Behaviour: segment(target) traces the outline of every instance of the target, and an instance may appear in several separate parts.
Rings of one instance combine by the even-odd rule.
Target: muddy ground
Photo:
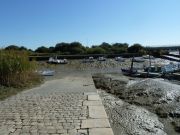
[[[160,78],[156,79],[146,78],[147,79],[137,78],[129,78],[120,74],[97,74],[93,76],[96,87],[100,89],[99,92],[102,98],[107,109],[108,114],[112,120],[112,124],[116,131],[117,135],[122,131],[125,131],[121,133],[127,135],[131,134],[140,135],[146,134],[161,135],[163,134],[176,135],[180,134],[180,85],[176,84]]]
[[[51,77],[45,77],[46,80],[58,79],[64,76],[73,74],[74,75],[81,75],[85,76],[88,74],[92,74],[96,80],[95,80],[97,88],[100,88],[99,93],[102,99],[106,109],[108,115],[115,135],[154,135],[178,135],[180,131],[180,95],[180,89],[179,85],[168,81],[169,80],[155,79],[129,78],[121,74],[121,67],[129,67],[131,63],[130,59],[127,59],[126,62],[117,62],[112,59],[108,59],[107,61],[102,62],[96,61],[92,63],[83,63],[82,60],[70,60],[68,64],[64,65],[49,65],[44,62],[40,63],[41,67],[41,70],[52,69],[50,70],[55,70],[55,75]],[[147,61],[143,63],[134,63],[135,68],[141,68],[149,63]],[[162,62],[165,60],[158,60]]]

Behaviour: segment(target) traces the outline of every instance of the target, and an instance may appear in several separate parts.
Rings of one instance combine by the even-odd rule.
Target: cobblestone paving
[[[69,77],[71,78],[66,78],[59,80],[54,80],[46,83],[36,88],[29,90],[23,92],[15,96],[13,96],[3,101],[0,101],[0,135],[57,135],[61,134],[66,135],[88,135],[88,129],[81,129],[82,120],[86,120],[88,116],[88,106],[83,106],[83,102],[87,99],[87,95],[84,94],[84,92],[91,92],[96,90],[92,86],[92,82],[88,80],[76,77]]]
[[[28,134],[37,135],[43,135],[50,134],[54,135],[59,134],[70,134],[74,135],[79,133],[84,135],[88,134],[87,130],[80,130],[82,120],[86,119],[88,115],[87,106],[83,106],[83,101],[88,98],[82,93],[53,93],[47,96],[34,95],[22,94],[13,97],[0,103],[0,134],[5,135],[30,135]]]
[[[22,135],[20,134],[26,135],[33,134],[31,135],[42,134],[42,135],[49,134],[70,134],[74,135],[80,133],[85,135],[88,134],[86,130],[80,130],[82,120],[86,119],[88,115],[87,106],[83,106],[83,101],[88,98],[82,93],[68,93],[62,94],[64,93],[57,94],[59,93],[54,93],[48,96],[32,95],[26,95],[21,94],[13,97],[0,103],[0,134],[5,135]]]
[[[113,135],[112,131],[109,124],[106,114],[102,107],[102,103],[93,84],[92,78],[89,76],[71,76],[66,78],[50,81],[49,81],[38,87],[25,91],[0,102],[0,135]],[[102,109],[92,109],[97,107]]]

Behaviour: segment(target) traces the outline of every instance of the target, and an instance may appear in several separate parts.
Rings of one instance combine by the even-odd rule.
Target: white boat
[[[48,63],[57,64],[67,64],[68,63],[67,59],[57,59],[57,57],[53,58],[54,57],[50,57],[48,61]]]
[[[168,64],[163,66],[162,69],[163,73],[172,73],[180,70],[180,64],[179,63],[175,63],[171,62]]]
[[[101,61],[106,61],[106,58],[104,57],[98,57],[98,59],[96,60]]]
[[[155,59],[154,56],[150,55],[143,55],[142,57],[145,59]]]
[[[94,58],[92,57],[87,57],[89,58],[84,58],[82,62],[85,63],[90,63],[94,62]]]
[[[144,62],[146,60],[144,58],[140,57],[134,57],[133,62]]]
[[[124,62],[125,62],[125,59],[121,57],[115,57],[115,61]]]
[[[42,71],[39,71],[39,74],[45,76],[53,76],[55,72],[56,71],[50,70],[46,70]]]

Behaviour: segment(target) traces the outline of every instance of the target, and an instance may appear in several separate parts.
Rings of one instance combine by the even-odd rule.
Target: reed
[[[28,53],[24,51],[6,50],[0,50],[0,84],[1,86],[16,87],[26,87],[26,86],[37,82],[40,81],[40,77],[35,73],[37,66],[36,62],[32,61],[30,62],[28,58]]]

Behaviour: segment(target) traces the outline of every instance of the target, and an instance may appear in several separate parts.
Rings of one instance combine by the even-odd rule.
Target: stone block
[[[89,106],[89,117],[92,118],[107,118],[107,115],[103,106]]]
[[[113,135],[113,132],[111,128],[91,128],[93,129],[89,129],[89,135]]]
[[[98,94],[96,95],[88,95],[88,100],[93,101],[100,101],[101,100]]]
[[[83,104],[83,106],[102,106],[102,102],[100,101],[84,101]]]
[[[82,130],[84,128],[109,128],[110,126],[108,119],[88,119],[86,120],[82,120],[82,124],[81,126]]]

